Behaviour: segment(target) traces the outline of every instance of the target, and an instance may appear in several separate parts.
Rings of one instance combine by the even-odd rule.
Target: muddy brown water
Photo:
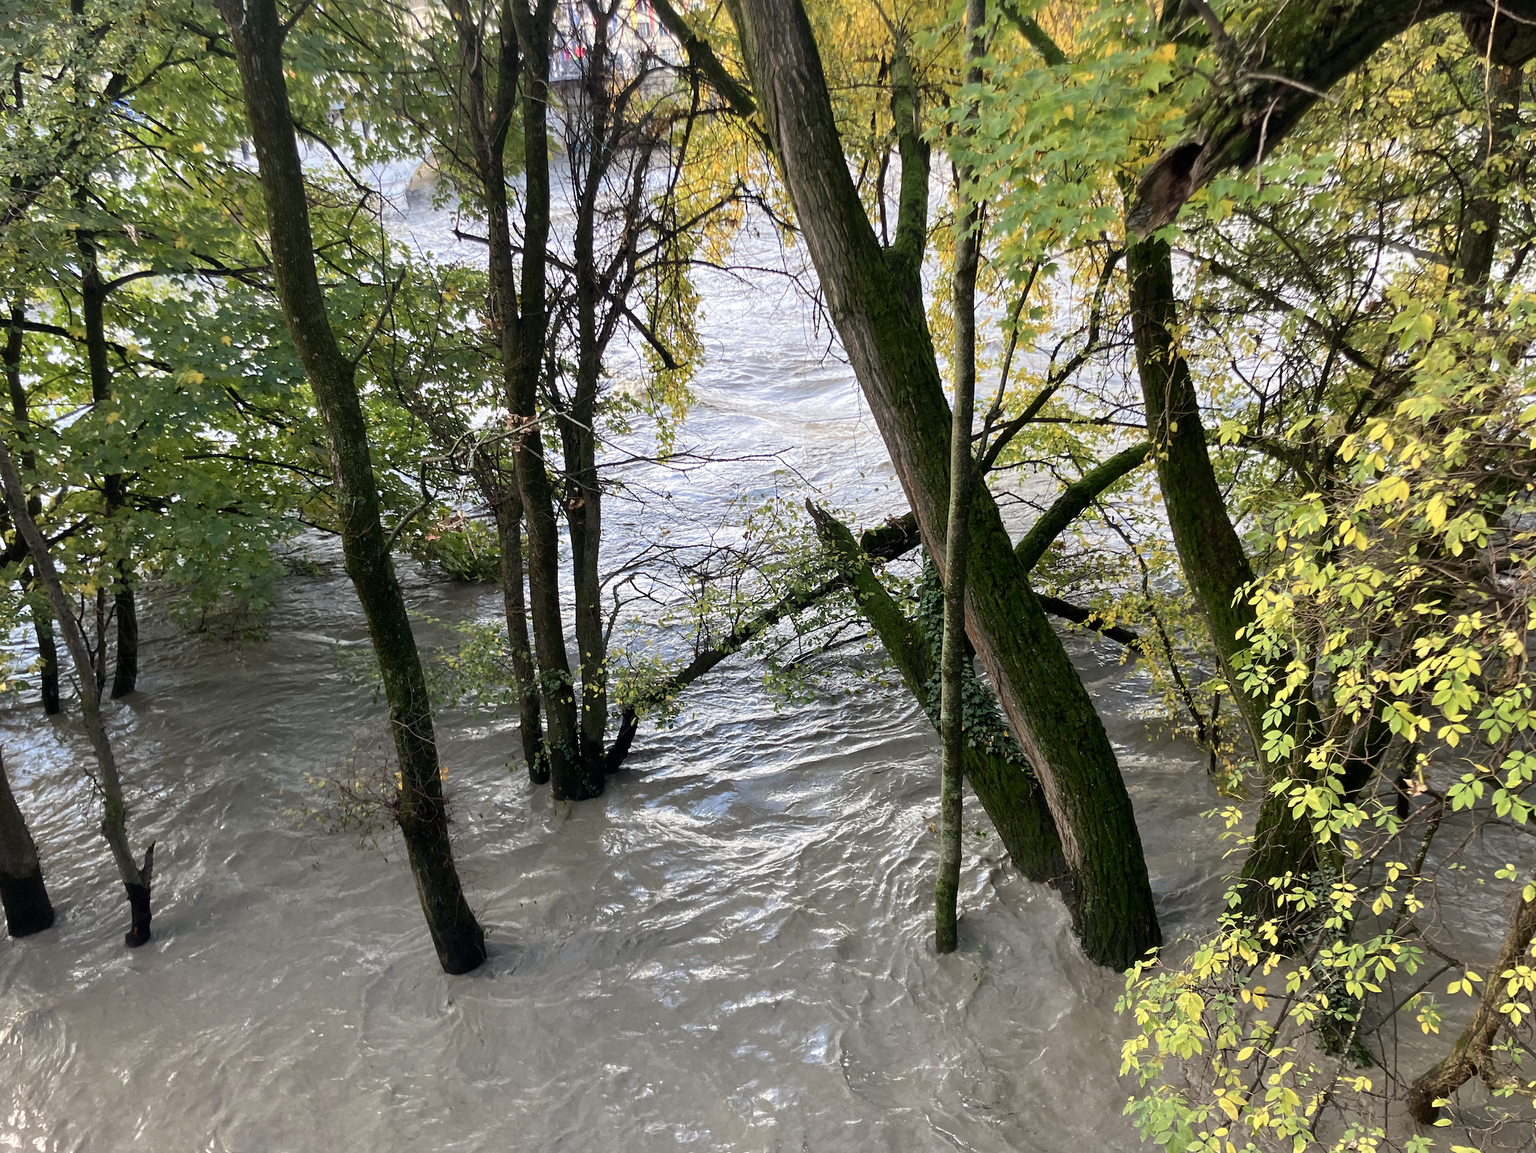
[[[490,960],[477,974],[449,979],[437,968],[397,839],[367,849],[296,818],[314,799],[308,782],[377,740],[379,705],[353,670],[366,643],[357,603],[339,570],[283,579],[263,639],[236,645],[184,633],[150,603],[140,695],[111,709],[111,728],[131,791],[134,840],[157,840],[155,940],[135,953],[121,947],[124,908],[97,825],[87,741],[73,720],[46,722],[26,699],[0,707],[0,743],[37,841],[60,920],[50,932],[0,947],[0,1147],[29,1150],[272,1153],[353,1150],[1013,1150],[1128,1149],[1137,1142],[1121,1111],[1131,1087],[1116,1078],[1125,1023],[1112,1012],[1122,979],[1084,961],[1058,898],[1013,870],[973,797],[967,800],[960,953],[940,959],[930,944],[939,758],[935,737],[906,694],[877,678],[832,678],[808,704],[775,703],[751,661],[731,660],[689,693],[673,728],[643,731],[630,766],[599,800],[566,807],[507,767],[517,741],[511,719],[450,709],[439,716],[458,853],[471,901],[489,929]],[[664,483],[701,517],[741,488],[815,484],[867,517],[900,505],[882,447],[850,377],[798,295],[783,283],[706,283],[708,356],[684,439],[729,456],[784,449],[780,462],[725,462]],[[1219,893],[1222,849],[1198,814],[1215,803],[1196,750],[1160,736],[1142,680],[1113,646],[1068,639],[1078,665],[1102,711],[1134,797],[1164,925],[1171,936],[1196,927]],[[439,579],[402,563],[412,607],[426,620],[495,619],[500,594]],[[615,505],[609,548],[628,548],[642,527]],[[442,644],[442,628],[423,624],[424,644]]]

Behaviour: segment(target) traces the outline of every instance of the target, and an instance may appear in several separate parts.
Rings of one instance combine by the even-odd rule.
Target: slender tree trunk
[[[954,391],[950,438],[950,488],[946,527],[943,630],[941,660],[941,792],[938,828],[940,849],[935,895],[936,950],[948,954],[958,948],[957,908],[963,815],[964,728],[963,673],[971,658],[965,630],[968,538],[967,527],[975,469],[971,448],[976,370],[975,293],[979,256],[980,209],[973,197],[971,169],[958,167],[956,195],[961,204],[955,240],[953,303],[953,352]],[[965,11],[967,83],[979,84],[983,78],[979,61],[984,52],[985,0],[968,0]]]
[[[926,232],[926,165],[916,145],[904,142],[900,216],[892,246],[882,249],[866,216],[844,156],[812,30],[800,0],[728,0],[753,87],[833,318],[929,550],[942,569],[949,490],[948,409],[924,312],[920,271]],[[1162,941],[1134,814],[1103,724],[1018,562],[995,502],[983,484],[977,487],[970,512],[968,632],[1051,807],[1072,879],[1063,886],[1084,951],[1097,963],[1125,969]],[[904,140],[917,140],[916,124],[901,129]]]
[[[492,505],[497,521],[501,560],[502,591],[519,711],[519,732],[530,779],[535,784],[548,783],[550,773],[544,749],[538,676],[528,636],[522,534],[522,503],[514,480],[510,487],[496,480]]]
[[[485,958],[484,934],[464,896],[453,858],[431,708],[419,655],[383,531],[367,430],[356,387],[354,363],[343,356],[331,326],[316,270],[305,186],[289,105],[281,51],[284,34],[273,0],[219,0],[218,8],[230,28],[267,209],[273,267],[280,304],[325,425],[332,462],[346,568],[362,605],[384,683],[401,775],[398,817],[425,917],[442,967],[451,974],[474,970]]]
[[[24,341],[25,301],[18,299],[12,303],[4,355],[6,378],[16,436],[22,445],[21,464],[29,476],[36,473],[36,455],[32,447],[28,398],[21,374],[21,364]],[[61,710],[58,673],[58,661],[51,616],[46,609],[33,602],[29,606],[38,643],[41,701],[46,716],[57,715]],[[34,521],[41,514],[42,502],[40,496],[34,495],[28,498],[27,508]],[[31,576],[23,578],[24,588],[30,588]]]
[[[36,847],[12,793],[3,762],[0,762],[0,901],[3,905],[9,936],[24,937],[50,928],[56,918],[46,891]]]
[[[93,240],[82,233],[78,239],[82,268],[82,318],[85,330],[89,371],[94,406],[104,407],[112,401],[113,382],[105,330],[104,308],[109,289],[100,275],[98,251]],[[113,595],[117,645],[112,694],[114,700],[135,692],[138,672],[138,626],[130,566],[124,558],[117,562],[118,588]],[[114,471],[103,478],[107,519],[116,516],[127,501],[123,474]],[[98,681],[105,686],[107,652],[106,637],[98,637]]]
[[[548,77],[554,3],[538,0],[534,12],[519,3],[501,9],[501,47],[495,96],[488,100],[483,76],[485,44],[476,13],[460,2],[449,4],[458,31],[461,71],[459,100],[474,147],[476,168],[486,201],[489,276],[500,343],[507,406],[517,426],[512,450],[527,536],[528,605],[547,727],[543,744],[554,797],[578,801],[602,793],[603,763],[589,764],[582,755],[580,727],[560,601],[558,520],[539,419],[539,396],[548,337],[547,262],[550,225]],[[521,244],[521,284],[514,267],[504,152],[514,105],[520,103],[523,135],[524,205]],[[513,97],[519,77],[522,89],[516,102]]]
[[[606,30],[600,26],[595,45],[585,64],[589,78],[587,106],[589,145],[585,180],[580,190],[576,221],[575,248],[577,343],[576,386],[571,408],[561,425],[566,457],[567,522],[571,540],[575,602],[575,627],[581,673],[581,735],[583,759],[593,764],[604,763],[604,742],[607,716],[606,649],[599,563],[601,536],[601,492],[597,481],[595,417],[601,360],[597,313],[599,292],[595,255],[596,200],[606,163],[606,98],[600,87],[606,72]]]
[[[130,905],[132,926],[124,938],[129,947],[137,947],[151,939],[151,891],[154,843],[147,847],[142,868],[135,863],[126,832],[126,809],[114,754],[100,714],[100,697],[90,653],[81,629],[72,612],[45,540],[27,507],[24,487],[7,446],[0,440],[0,482],[8,512],[31,552],[34,573],[44,586],[70,652],[80,687],[80,700],[85,727],[93,745],[98,768],[98,783],[104,799],[103,834],[109,845]]]

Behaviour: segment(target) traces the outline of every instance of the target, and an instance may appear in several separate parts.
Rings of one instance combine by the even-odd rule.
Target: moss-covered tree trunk
[[[1244,691],[1240,663],[1248,643],[1240,635],[1256,618],[1244,591],[1253,579],[1252,567],[1232,522],[1213,467],[1191,373],[1173,335],[1177,322],[1170,249],[1162,240],[1131,242],[1127,256],[1134,340],[1148,427],[1168,521],[1188,587],[1207,622],[1218,660],[1262,766],[1265,786],[1284,779],[1291,767],[1290,760],[1272,763],[1264,757],[1266,703],[1261,693]],[[1243,868],[1247,911],[1266,918],[1276,912],[1271,879],[1309,873],[1317,868],[1317,847],[1308,821],[1294,817],[1287,797],[1265,792],[1251,849]],[[1310,720],[1304,709],[1297,709],[1292,722],[1301,738]]]
[[[346,569],[361,602],[382,676],[401,773],[398,818],[425,917],[442,967],[451,974],[475,969],[485,958],[484,934],[464,896],[452,853],[432,713],[421,662],[383,529],[367,429],[356,387],[354,363],[343,355],[330,324],[316,269],[304,179],[289,106],[282,57],[284,32],[273,0],[219,0],[219,10],[230,28],[267,209],[273,269],[284,318],[308,378],[327,432]]]
[[[814,35],[800,0],[730,0],[752,85],[833,318],[931,554],[942,567],[949,488],[949,410],[925,316],[920,272],[927,227],[927,171],[912,110],[897,115],[904,143],[900,217],[892,246],[883,249],[863,209],[838,136]],[[1111,744],[1091,701],[1017,559],[994,499],[979,485],[970,514],[968,631],[1012,728],[1041,783],[1059,831],[1072,883],[1066,887],[1077,933],[1088,956],[1100,964],[1126,968],[1162,941],[1134,814]]]
[[[0,762],[0,903],[3,907],[9,936],[22,937],[40,932],[52,926],[56,915],[47,894],[35,844],[13,795],[3,762]]]
[[[1028,879],[1062,888],[1071,905],[1073,876],[1066,863],[1062,842],[1043,791],[1027,766],[974,743],[964,748],[964,773],[1015,864]],[[919,625],[909,620],[876,575],[866,553],[849,530],[826,511],[807,504],[823,545],[835,556],[864,616],[925,714],[934,716],[930,692],[933,668],[932,644]]]

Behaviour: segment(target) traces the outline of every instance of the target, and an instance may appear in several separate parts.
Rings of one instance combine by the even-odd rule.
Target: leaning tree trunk
[[[126,808],[113,750],[100,714],[100,697],[91,656],[82,631],[72,611],[47,544],[27,506],[23,485],[7,446],[0,439],[0,481],[7,510],[30,551],[34,572],[44,587],[70,653],[79,684],[83,720],[94,750],[105,809],[102,830],[125,888],[131,911],[131,926],[124,940],[130,948],[147,943],[151,934],[151,891],[154,843],[147,847],[142,868],[135,863],[126,832]]]
[[[812,28],[800,0],[729,0],[753,87],[833,318],[928,547],[942,570],[950,475],[948,440],[951,418],[925,317],[920,273],[927,228],[927,166],[918,146],[914,113],[904,108],[902,186],[896,240],[883,250],[865,213],[842,149]],[[1100,964],[1126,969],[1162,941],[1131,802],[1103,724],[1018,561],[995,502],[984,485],[978,486],[970,513],[968,632],[1051,807],[1072,879],[1064,888],[1085,954]]]
[[[1519,977],[1512,981],[1502,975],[1521,965],[1536,936],[1536,901],[1527,899],[1522,891],[1512,915],[1500,952],[1488,975],[1472,1018],[1457,1040],[1450,1054],[1414,1081],[1406,1099],[1407,1108],[1416,1121],[1426,1125],[1434,1124],[1440,1113],[1439,1101],[1446,1100],[1474,1075],[1480,1076],[1492,1091],[1508,1088],[1498,1075],[1492,1051],[1493,1042],[1509,1017],[1499,1010],[1519,992]],[[1515,1089],[1524,1086],[1524,1078],[1513,1080]]]
[[[1062,841],[1043,792],[1029,767],[974,744],[964,748],[964,776],[989,816],[1013,862],[1028,879],[1061,888],[1070,905],[1075,905],[1069,887],[1074,882],[1064,857]],[[927,716],[933,716],[930,688],[933,666],[931,642],[918,625],[909,620],[873,571],[868,555],[845,526],[824,510],[808,503],[807,507],[815,523],[819,539],[835,558],[857,601],[861,615],[868,621],[908,688]]]
[[[1245,691],[1237,661],[1248,645],[1241,635],[1256,619],[1245,589],[1255,579],[1248,557],[1232,523],[1210,459],[1207,440],[1188,364],[1172,335],[1176,319],[1170,247],[1156,239],[1129,243],[1127,257],[1133,330],[1149,435],[1154,445],[1160,487],[1169,524],[1187,584],[1207,622],[1219,662],[1262,766],[1266,787],[1283,779],[1292,770],[1292,760],[1272,762],[1265,757],[1265,701],[1262,694]],[[1302,876],[1318,868],[1317,845],[1308,819],[1295,817],[1287,795],[1265,793],[1244,871],[1244,909],[1263,919],[1279,912],[1272,880],[1287,875]],[[1299,706],[1291,722],[1300,738],[1310,719]]]
[[[3,907],[10,937],[23,937],[45,930],[54,923],[55,914],[45,888],[40,863],[34,842],[12,793],[3,762],[0,760],[0,903]]]
[[[273,269],[281,308],[325,425],[331,457],[346,569],[362,605],[382,676],[401,773],[398,818],[426,921],[443,970],[450,973],[470,972],[485,960],[484,933],[464,897],[452,852],[430,701],[406,605],[393,567],[381,521],[367,428],[356,388],[354,362],[343,356],[331,326],[315,265],[306,189],[289,105],[281,51],[284,35],[274,0],[219,0],[219,9],[230,29],[267,209]]]

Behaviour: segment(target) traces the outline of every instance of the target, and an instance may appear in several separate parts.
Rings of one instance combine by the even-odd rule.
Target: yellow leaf
[[[228,335],[224,335],[220,337],[220,342],[225,346],[232,346],[232,338]]]

